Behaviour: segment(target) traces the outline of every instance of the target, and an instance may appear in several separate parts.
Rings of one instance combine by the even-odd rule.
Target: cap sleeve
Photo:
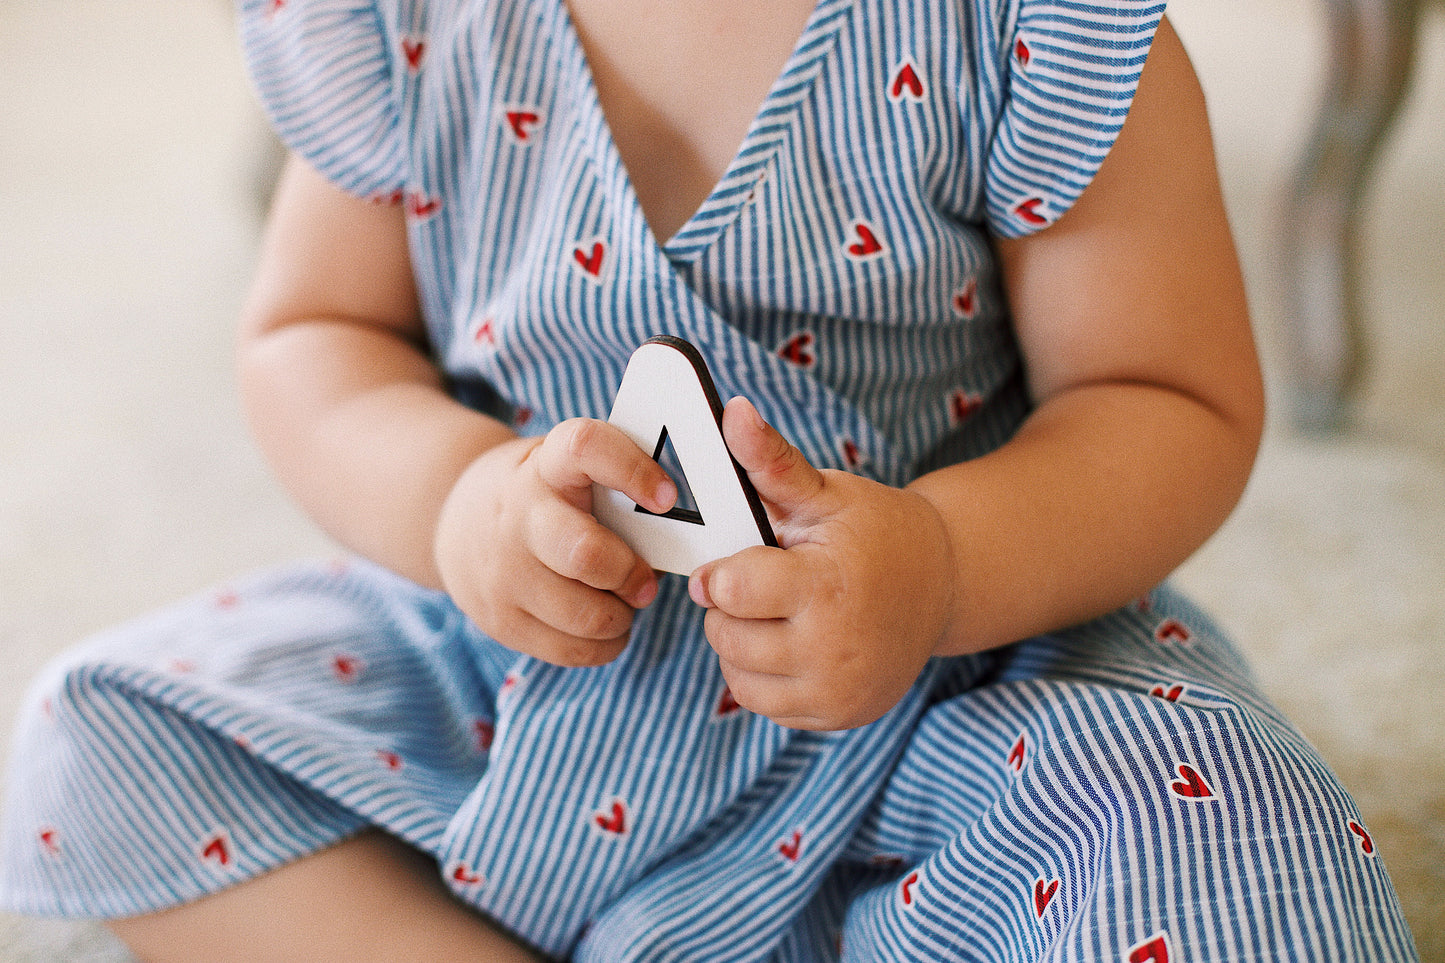
[[[985,195],[987,218],[992,232],[1005,237],[1024,236],[1052,224],[1071,207],[1094,176],[1117,137],[1133,99],[1139,77],[1166,4],[1160,0],[1098,0],[1086,3],[1055,0],[1003,0],[998,56],[1001,110],[986,164]]]
[[[238,0],[241,39],[252,83],[276,131],[286,144],[342,189],[362,197],[393,193],[405,187],[406,167],[396,80],[395,48],[388,25],[374,0]]]

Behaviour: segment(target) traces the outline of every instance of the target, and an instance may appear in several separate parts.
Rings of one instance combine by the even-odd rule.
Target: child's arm
[[[614,657],[625,643],[633,608],[648,604],[657,587],[654,574],[625,545],[586,513],[593,480],[611,486],[656,510],[666,511],[675,496],[662,469],[614,428],[597,421],[566,422],[543,439],[518,439],[507,426],[456,403],[444,392],[442,376],[428,355],[409,263],[404,216],[400,206],[377,206],[344,194],[308,167],[293,160],[280,186],[241,330],[238,351],[241,389],[255,437],[284,484],[324,529],[344,545],[428,587],[447,589],[474,621],[509,646],[564,664],[594,664]]]
[[[1094,181],[1059,223],[1029,238],[999,242],[1004,277],[1037,408],[1014,438],[991,455],[928,474],[901,491],[833,472],[817,472],[741,404],[729,408],[724,428],[730,444],[776,515],[783,551],[755,549],[705,568],[693,579],[693,597],[710,606],[708,631],[738,701],[785,724],[832,729],[870,721],[895,704],[930,655],[974,652],[1080,622],[1120,606],[1155,585],[1214,532],[1242,494],[1262,432],[1262,391],[1243,288],[1217,180],[1202,94],[1181,46],[1166,21],[1161,27],[1124,130]]]

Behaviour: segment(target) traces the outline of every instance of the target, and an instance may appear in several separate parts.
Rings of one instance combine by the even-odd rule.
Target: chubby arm
[[[1218,182],[1203,96],[1186,54],[1167,20],[1161,25],[1129,116],[1111,153],[1077,204],[1057,224],[1027,239],[1000,241],[998,248],[1036,410],[1011,442],[986,458],[931,474],[911,486],[937,507],[950,535],[961,596],[939,651],[975,651],[1095,617],[1150,589],[1204,542],[1226,518],[1244,490],[1261,436],[1264,401],[1244,290]]]
[[[728,443],[766,500],[783,549],[751,549],[698,570],[689,586],[695,600],[709,608],[707,629],[737,701],[784,724],[805,728],[843,728],[873,721],[897,702],[930,656],[975,652],[1071,625],[1112,610],[1157,584],[1219,527],[1242,493],[1262,434],[1262,390],[1243,287],[1219,189],[1202,94],[1179,41],[1166,21],[1150,54],[1132,111],[1102,169],[1073,208],[1054,225],[1029,238],[999,242],[1000,255],[1036,409],[1011,441],[987,456],[928,474],[901,490],[811,466],[744,403],[730,404],[723,423]]]
[[[513,435],[503,424],[459,406],[444,394],[440,373],[428,357],[410,266],[402,207],[370,204],[341,192],[303,162],[291,160],[280,183],[239,334],[238,361],[241,391],[252,432],[282,483],[321,527],[347,547],[432,588],[442,584],[433,559],[432,534],[443,502],[468,463]]]
[[[614,657],[625,643],[634,608],[646,606],[656,592],[656,576],[629,548],[588,515],[593,481],[613,487],[659,512],[669,509],[675,496],[664,470],[606,422],[572,420],[539,439],[518,439],[507,426],[451,400],[429,355],[410,267],[403,211],[399,206],[377,206],[344,194],[300,161],[292,160],[281,183],[239,335],[238,360],[242,394],[254,435],[283,484],[318,523],[342,544],[429,588],[445,589],[477,624],[506,645],[564,665],[594,664]]]

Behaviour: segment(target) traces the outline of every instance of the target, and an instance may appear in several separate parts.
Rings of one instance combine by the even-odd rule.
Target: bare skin
[[[1075,623],[1118,607],[1158,582],[1214,532],[1242,494],[1260,438],[1264,403],[1244,294],[1219,192],[1203,99],[1185,54],[1167,23],[1162,27],[1124,131],[1094,182],[1058,224],[1029,238],[1000,242],[1000,257],[1037,408],[1014,439],[989,456],[928,474],[902,490],[812,466],[741,400],[728,404],[723,433],[765,500],[781,542],[702,567],[689,586],[738,702],[787,726],[831,730],[869,723],[893,706],[930,656],[973,652]],[[339,541],[424,585],[446,589],[474,622],[507,646],[564,666],[597,665],[625,647],[633,615],[656,595],[657,575],[589,515],[591,483],[610,485],[655,512],[668,509],[676,493],[652,459],[603,421],[565,421],[542,439],[517,440],[508,428],[450,400],[425,345],[407,258],[403,212],[346,197],[295,161],[282,185],[239,341],[241,382],[255,436],[293,496]],[[572,12],[592,64],[606,115],[654,234],[664,239],[684,223],[721,175],[813,6],[811,0],[735,0],[572,0]],[[225,932],[248,948],[247,960],[418,959],[526,959],[464,942],[499,940],[485,921],[452,903],[430,869],[393,843],[365,836],[190,906],[114,926],[147,960],[228,959],[198,948],[198,932]],[[395,957],[345,944],[347,927],[374,910],[426,923],[399,926]],[[660,69],[704,60],[708,72]],[[662,77],[691,76],[694,86],[658,83]]]

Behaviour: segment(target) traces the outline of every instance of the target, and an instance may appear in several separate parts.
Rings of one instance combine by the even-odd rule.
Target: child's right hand
[[[657,594],[657,575],[616,535],[591,516],[593,483],[614,489],[658,514],[672,509],[678,492],[664,470],[621,431],[602,420],[574,419],[557,424],[544,438],[516,439],[494,447],[472,463],[456,482],[440,513],[435,538],[435,561],[445,589],[480,629],[511,649],[563,666],[595,666],[613,660],[626,646],[634,611],[648,606]]]

